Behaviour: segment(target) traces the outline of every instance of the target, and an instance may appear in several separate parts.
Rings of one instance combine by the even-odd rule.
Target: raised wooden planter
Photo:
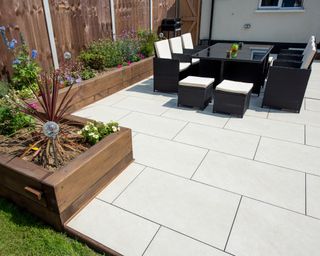
[[[84,81],[77,85],[74,85],[71,91],[71,95],[74,95],[73,103],[72,107],[68,113],[71,113],[80,109],[103,98],[119,91],[131,85],[149,77],[149,76],[153,75],[153,61],[152,63],[153,56],[127,66],[108,72],[101,74],[94,78]],[[61,90],[59,92],[62,97],[69,88],[65,88]]]
[[[64,167],[54,172],[51,172],[39,166],[16,157],[9,156],[4,154],[0,155],[0,196],[7,198],[36,215],[59,230],[64,230],[64,223],[89,202],[133,161],[131,129],[126,128],[122,128],[118,133],[111,134],[79,156]],[[71,118],[83,123],[87,120],[80,118]]]

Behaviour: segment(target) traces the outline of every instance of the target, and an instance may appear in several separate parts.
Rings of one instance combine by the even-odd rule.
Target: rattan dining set
[[[280,51],[276,60],[270,54],[274,45],[217,43],[211,46],[194,46],[190,32],[180,36],[155,42],[154,75],[154,91],[178,94],[178,106],[197,107],[204,110],[213,99],[213,112],[219,112],[231,114],[242,117],[249,106],[251,94],[259,95],[261,88],[265,86],[262,106],[299,112],[301,107],[311,71],[311,66],[316,54],[316,42],[315,37],[311,36],[304,50],[285,49]]]

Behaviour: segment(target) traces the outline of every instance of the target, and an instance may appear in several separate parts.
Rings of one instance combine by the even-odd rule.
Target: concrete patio
[[[95,103],[79,111],[76,115],[102,121],[114,120],[133,130],[134,162],[108,187],[68,223],[69,227],[126,256],[208,255],[213,256],[233,255],[238,256],[316,256],[320,255],[320,63],[315,61],[301,114],[260,108],[262,97],[252,96],[250,109],[246,113],[243,119],[212,113],[212,104],[203,111],[187,108],[176,108],[176,95],[153,92],[151,78]]]

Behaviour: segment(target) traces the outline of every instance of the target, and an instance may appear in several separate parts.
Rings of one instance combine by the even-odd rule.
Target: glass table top
[[[228,57],[227,52],[229,52],[232,44],[230,43],[218,43],[211,46],[193,55],[194,58],[206,59],[217,60],[234,61],[253,62],[262,62],[270,52],[274,45],[263,45],[247,44],[243,44],[242,48],[238,50],[236,56],[232,56]]]

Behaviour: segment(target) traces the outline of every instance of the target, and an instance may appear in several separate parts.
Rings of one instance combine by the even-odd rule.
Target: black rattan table
[[[268,63],[269,55],[273,47],[272,45],[266,45],[244,44],[235,57],[228,57],[227,54],[231,47],[232,43],[218,43],[193,55],[194,58],[200,58],[199,74],[200,76],[209,77],[215,77],[217,84],[225,79],[244,82],[254,83],[252,92],[259,95],[261,86],[263,86],[266,75],[269,67]]]

